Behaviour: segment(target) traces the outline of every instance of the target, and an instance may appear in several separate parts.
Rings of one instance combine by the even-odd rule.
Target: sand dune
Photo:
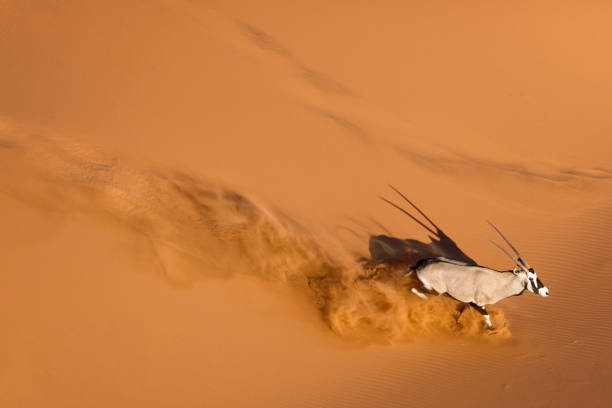
[[[506,5],[416,3],[268,2],[264,5],[241,1],[68,2],[11,0],[0,3],[0,54],[5,62],[0,68],[0,257],[3,268],[0,290],[0,405],[9,407],[68,406],[516,406],[608,406],[611,397],[606,380],[612,372],[609,238],[612,231],[612,172],[609,143],[612,58],[606,53],[610,8],[599,3]],[[442,296],[423,302],[411,294],[401,265],[364,266],[370,236],[385,234],[433,251],[447,251],[499,269],[510,267],[505,257],[482,237],[490,233],[486,220],[493,220],[512,239],[551,291],[549,299],[527,294],[490,306],[497,331],[486,331],[480,317]],[[396,198],[388,183],[405,193],[443,230],[435,236],[377,197]]]

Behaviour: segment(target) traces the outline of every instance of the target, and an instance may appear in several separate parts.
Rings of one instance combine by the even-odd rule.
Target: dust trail
[[[125,160],[79,143],[55,138],[16,135],[6,130],[0,130],[0,192],[46,211],[63,213],[67,216],[81,212],[96,215],[130,230],[145,243],[146,253],[157,260],[164,278],[175,285],[189,285],[200,279],[229,277],[235,274],[243,274],[271,281],[284,282],[308,295],[331,330],[345,338],[387,343],[412,340],[424,336],[451,336],[505,338],[510,335],[503,314],[492,311],[493,322],[502,329],[493,333],[485,331],[480,317],[467,310],[461,313],[456,302],[442,296],[423,301],[410,294],[411,281],[400,277],[405,269],[400,265],[362,265],[342,245],[331,237],[316,234],[280,212],[264,206],[223,184],[175,170],[134,165]]]

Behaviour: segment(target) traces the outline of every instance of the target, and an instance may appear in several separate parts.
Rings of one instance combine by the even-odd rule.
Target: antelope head
[[[539,279],[534,269],[524,260],[516,249],[494,224],[490,222],[489,223],[492,227],[510,247],[516,255],[516,257],[511,254],[504,248],[491,239],[487,238],[487,239],[512,259],[515,264],[515,267],[512,271],[515,275],[520,277],[523,281],[526,289],[533,293],[536,293],[545,297],[549,295],[549,290]]]

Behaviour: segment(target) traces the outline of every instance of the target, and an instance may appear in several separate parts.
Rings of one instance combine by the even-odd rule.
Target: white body
[[[417,267],[415,271],[419,280],[425,288],[441,294],[446,293],[457,300],[466,303],[473,303],[480,306],[492,304],[510,296],[521,294],[525,289],[525,280],[521,275],[517,275],[510,271],[503,272],[479,266],[472,266],[441,260],[437,260],[427,263],[421,267]]]

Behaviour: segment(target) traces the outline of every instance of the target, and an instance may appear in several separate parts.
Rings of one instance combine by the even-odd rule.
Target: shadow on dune
[[[417,262],[421,259],[436,257],[444,257],[465,262],[471,265],[476,265],[477,263],[460,249],[454,240],[453,240],[446,234],[423,212],[410,200],[392,186],[389,186],[411,206],[432,226],[430,227],[426,225],[403,208],[390,201],[385,198],[381,197],[382,200],[388,203],[402,212],[431,234],[429,243],[424,242],[414,239],[402,239],[386,235],[379,235],[370,237],[369,245],[369,249],[372,262],[377,263],[388,261],[404,261]]]
[[[286,215],[220,183],[167,168],[137,166],[120,158],[78,143],[43,137],[22,137],[4,132],[0,137],[0,192],[41,210],[64,214],[67,218],[81,212],[98,217],[107,225],[116,225],[133,238],[138,254],[149,258],[149,269],[158,271],[172,285],[189,286],[202,279],[227,278],[238,275],[252,276],[264,281],[282,282],[306,295],[318,310],[323,321],[332,330],[345,338],[385,343],[410,340],[425,336],[487,336],[479,316],[461,312],[456,302],[446,297],[437,297],[425,302],[410,294],[411,280],[402,278],[404,270],[400,264],[379,263],[364,266],[334,237],[317,234]],[[427,245],[418,241],[375,237],[375,253],[380,256],[387,248],[392,255],[405,249],[412,257],[443,254],[458,259],[470,259],[438,228],[434,233],[437,238]],[[493,312],[498,327],[506,327],[502,314]],[[508,337],[508,329],[502,329],[497,337]]]

